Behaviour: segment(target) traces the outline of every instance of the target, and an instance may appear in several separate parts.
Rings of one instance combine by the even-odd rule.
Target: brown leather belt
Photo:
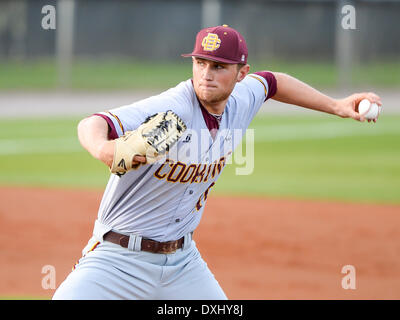
[[[175,241],[159,242],[154,240],[142,238],[141,243],[141,250],[154,253],[158,253],[167,254],[175,252],[178,249],[182,248],[184,241],[184,237],[183,237]],[[123,235],[112,231],[108,231],[103,237],[104,240],[117,244],[125,248],[128,248],[129,240],[130,236]]]

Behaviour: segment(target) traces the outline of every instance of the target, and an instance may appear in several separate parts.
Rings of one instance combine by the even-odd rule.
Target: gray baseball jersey
[[[207,112],[200,104],[196,96],[191,80],[187,80],[160,94],[134,103],[97,114],[106,119],[109,124],[111,138],[116,138],[128,131],[136,129],[148,116],[161,111],[171,110],[180,116],[187,126],[187,130],[167,156],[153,165],[142,165],[136,170],[131,171],[122,176],[111,175],[103,196],[98,214],[98,222],[111,228],[116,231],[127,234],[135,234],[158,241],[166,241],[175,240],[194,230],[200,222],[209,191],[214,185],[223,170],[228,158],[238,144],[253,118],[265,100],[271,96],[276,88],[275,78],[268,72],[259,72],[249,75],[235,86],[222,116],[218,121],[219,128],[216,133],[207,126]]]
[[[190,79],[159,95],[122,107],[99,113],[109,124],[109,138],[114,139],[126,132],[135,129],[149,116],[157,112],[172,110],[182,118],[188,128],[165,158],[152,165],[142,165],[136,170],[130,171],[123,176],[111,175],[100,206],[92,237],[83,251],[83,255],[67,278],[59,287],[52,299],[216,299],[228,299],[224,292],[198,251],[191,234],[200,222],[209,191],[216,182],[234,149],[241,139],[246,129],[264,101],[276,91],[276,81],[271,73],[262,72],[250,75],[236,85],[228,101],[222,117],[213,117],[204,107],[199,104]],[[148,238],[158,241],[176,240],[182,237],[184,241],[182,248],[171,254],[155,254],[141,250],[141,239]],[[103,235],[111,230],[129,235],[128,248],[103,240]]]

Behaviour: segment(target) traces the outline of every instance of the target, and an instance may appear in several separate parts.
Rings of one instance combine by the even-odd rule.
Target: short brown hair
[[[244,65],[245,67],[245,64],[237,64],[237,68],[238,72]]]

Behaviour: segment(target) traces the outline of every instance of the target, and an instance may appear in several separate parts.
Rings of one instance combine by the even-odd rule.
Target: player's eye
[[[225,67],[225,66],[218,64],[214,66],[216,67],[214,68],[219,69],[224,69]]]

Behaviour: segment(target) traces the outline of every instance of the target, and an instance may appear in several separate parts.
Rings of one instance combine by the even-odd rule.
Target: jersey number
[[[201,200],[202,200],[203,197],[204,199],[204,204],[207,199],[209,190],[215,185],[215,182],[213,182],[200,197],[197,202],[196,205],[196,210],[199,211],[202,207],[203,205]]]

